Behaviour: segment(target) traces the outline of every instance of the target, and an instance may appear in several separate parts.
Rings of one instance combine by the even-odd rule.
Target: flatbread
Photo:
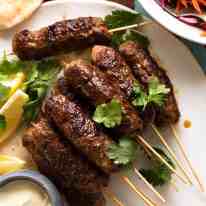
[[[4,30],[12,27],[21,22],[27,18],[40,6],[43,1],[44,0],[0,0],[0,30]]]

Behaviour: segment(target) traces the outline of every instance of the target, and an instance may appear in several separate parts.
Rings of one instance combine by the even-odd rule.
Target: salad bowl
[[[206,37],[202,35],[202,30],[193,26],[186,24],[183,22],[177,19],[177,18],[166,11],[159,5],[157,1],[153,0],[138,0],[138,1],[144,9],[151,17],[168,30],[176,35],[180,36],[181,37],[190,41],[205,45],[206,43]]]

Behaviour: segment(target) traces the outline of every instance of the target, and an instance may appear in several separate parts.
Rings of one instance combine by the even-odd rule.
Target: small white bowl
[[[138,1],[142,6],[147,13],[155,20],[167,29],[177,35],[191,41],[201,44],[206,45],[206,37],[201,36],[202,30],[191,26],[184,23],[180,21],[162,9],[155,0],[138,0]]]

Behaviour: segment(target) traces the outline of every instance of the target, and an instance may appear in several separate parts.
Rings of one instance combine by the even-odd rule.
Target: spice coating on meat
[[[124,56],[127,62],[130,66],[135,76],[140,82],[142,84],[146,87],[148,86],[148,83],[152,77],[156,77],[159,79],[160,83],[165,84],[167,88],[170,88],[170,92],[168,94],[165,102],[163,107],[156,107],[156,121],[155,119],[156,124],[161,125],[168,122],[175,123],[179,120],[180,114],[177,104],[172,84],[169,78],[166,73],[166,71],[159,67],[156,61],[153,59],[148,50],[143,48],[136,43],[132,41],[128,41],[128,42],[122,44],[119,49],[120,53]]]
[[[90,119],[88,114],[82,109],[78,103],[73,100],[71,100],[69,96],[65,96],[59,93],[52,93],[45,101],[43,109],[46,117],[54,123],[62,133],[65,138],[66,138],[79,150],[90,160],[105,172],[108,173],[114,172],[119,168],[113,163],[114,162],[107,157],[107,152],[109,145],[113,144],[113,141],[98,128],[97,127],[94,122]]]
[[[103,196],[101,192],[102,186],[106,186],[108,183],[108,177],[97,170],[89,163],[87,159],[80,155],[68,142],[63,142],[59,140],[61,139],[59,136],[50,126],[47,120],[42,117],[36,122],[32,124],[30,128],[29,127],[27,131],[23,138],[23,144],[28,150],[31,154],[34,160],[37,164],[41,172],[47,176],[56,183],[59,188],[66,191],[73,190],[78,191],[79,196],[87,196],[91,198],[93,196],[94,198],[94,206],[100,206],[100,204],[96,204],[98,198],[100,202],[102,202],[101,206],[104,206],[104,201],[102,201]],[[87,201],[92,202],[93,200],[90,199]]]
[[[23,30],[15,34],[12,43],[14,53],[22,60],[29,60],[36,59],[36,60],[55,55],[61,51],[69,51],[84,48],[88,46],[92,45],[96,43],[101,44],[107,44],[110,40],[110,34],[106,26],[101,18],[93,17],[79,17],[81,18],[60,21],[55,23],[54,24],[36,31]]]
[[[135,78],[133,75],[131,70],[124,60],[117,51],[110,47],[99,45],[101,46],[94,46],[92,50],[92,59],[93,63],[103,71],[105,71],[112,79],[116,79],[118,82],[121,89],[125,94],[128,99],[131,95],[133,87],[133,83],[135,82]]]
[[[98,45],[99,46],[94,46],[92,50],[92,59],[93,63],[97,66],[110,77],[113,81],[117,81],[117,83],[121,89],[124,93],[125,97],[126,98],[130,100],[132,93],[133,89],[133,85],[136,80],[130,68],[125,61],[117,51],[111,47],[104,46]],[[153,105],[150,105],[146,107],[144,111],[140,111],[140,115],[143,120],[144,126],[147,126],[148,124],[153,122],[155,117],[155,111],[152,106]]]
[[[64,71],[64,75],[72,89],[73,89],[78,93],[83,96],[87,97],[94,106],[97,106],[101,104],[110,102],[112,99],[116,99],[120,104],[122,108],[123,112],[123,119],[121,125],[114,129],[120,134],[127,134],[142,129],[142,122],[137,112],[133,106],[125,99],[123,94],[120,89],[118,84],[114,83],[109,77],[96,67],[86,63],[82,60],[78,60],[70,63]]]

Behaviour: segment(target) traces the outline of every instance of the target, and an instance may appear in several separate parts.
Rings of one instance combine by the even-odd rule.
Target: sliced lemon
[[[4,155],[0,155],[0,175],[2,175],[8,173],[17,171],[21,169],[25,166],[26,162],[18,158],[11,156]]]
[[[9,96],[10,96],[15,93],[17,89],[19,89],[22,85],[25,79],[25,74],[22,72],[18,72],[20,73],[17,73],[15,77],[11,82],[10,87],[11,85],[11,88]]]
[[[0,110],[0,114],[4,116],[6,121],[6,128],[2,130],[0,130],[0,143],[7,139],[9,137],[15,132],[21,121],[23,113],[23,108],[24,104],[28,101],[29,98],[27,94],[22,91],[23,90],[18,89],[8,100],[3,106]]]

